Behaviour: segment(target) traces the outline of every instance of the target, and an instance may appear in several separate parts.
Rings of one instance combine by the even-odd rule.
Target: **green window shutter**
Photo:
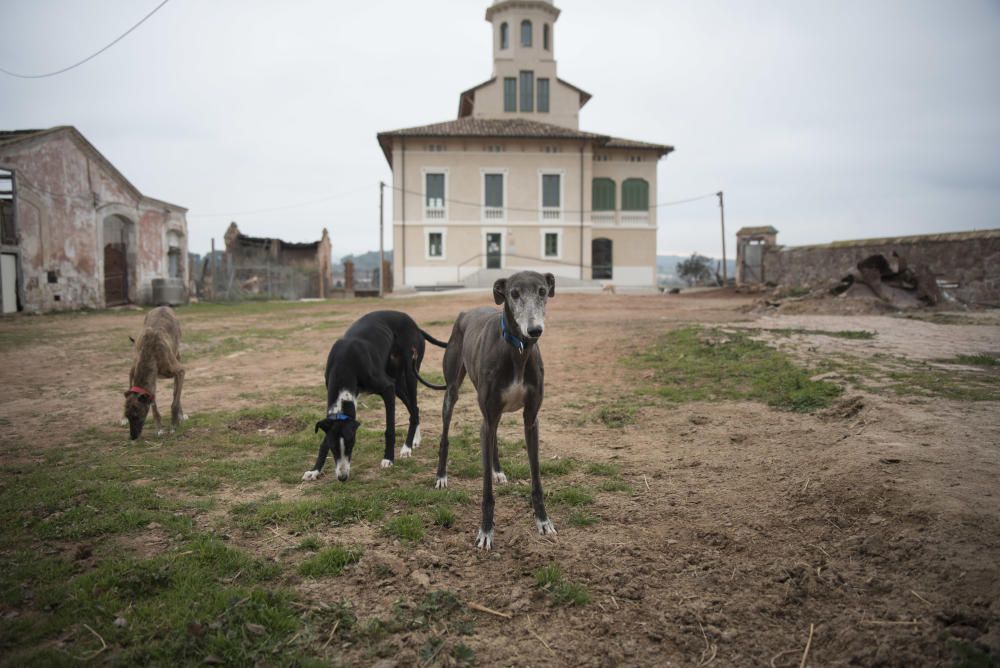
[[[537,111],[541,113],[549,113],[549,79],[545,78],[540,78],[537,83],[538,85],[538,98]]]
[[[503,199],[503,174],[485,174],[485,206],[493,208],[500,208],[504,206]]]
[[[559,255],[558,246],[558,233],[546,233],[545,238],[545,257],[556,257]]]
[[[532,112],[534,109],[534,76],[533,71],[520,71],[520,112]]]
[[[444,206],[445,175],[438,173],[428,173],[426,176],[426,207],[443,208]]]
[[[517,79],[513,77],[504,78],[504,112],[517,112]]]
[[[595,178],[592,182],[592,211],[615,211],[615,182],[609,178]]]
[[[648,182],[642,179],[633,178],[625,180],[622,185],[622,210],[629,211],[648,211],[649,207],[649,200],[648,193],[649,189]]]
[[[560,207],[560,175],[556,174],[543,174],[542,179],[543,192],[542,201],[543,207]]]

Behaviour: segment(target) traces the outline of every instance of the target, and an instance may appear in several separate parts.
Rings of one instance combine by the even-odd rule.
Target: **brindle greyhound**
[[[494,303],[504,305],[501,311],[485,307],[461,313],[456,320],[444,357],[444,371],[447,387],[443,403],[442,427],[436,485],[439,489],[447,487],[448,434],[453,409],[466,373],[476,389],[483,419],[480,432],[483,467],[482,519],[476,542],[478,548],[491,550],[494,533],[494,510],[493,481],[502,484],[508,482],[500,466],[497,441],[497,430],[502,413],[522,410],[531,478],[533,510],[539,534],[553,534],[557,531],[545,512],[539,468],[537,415],[542,403],[544,371],[541,354],[537,342],[544,329],[544,318],[547,299],[554,296],[554,275],[525,271],[496,281],[493,287]]]
[[[172,431],[176,429],[180,421],[187,419],[182,410],[180,401],[185,371],[181,364],[179,351],[181,335],[179,323],[170,306],[161,306],[150,311],[145,318],[143,332],[135,343],[135,360],[129,374],[129,388],[125,393],[125,403],[123,423],[129,425],[130,437],[133,441],[140,436],[149,410],[151,407],[159,436],[163,433],[161,419],[155,399],[157,378],[174,378],[174,383],[171,410]]]

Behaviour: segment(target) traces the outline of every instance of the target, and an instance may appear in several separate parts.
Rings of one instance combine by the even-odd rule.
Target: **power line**
[[[434,198],[461,206],[483,209],[502,209],[506,211],[529,213],[539,213],[547,210],[536,208],[525,208],[504,206],[500,207],[490,207],[483,204],[449,198]],[[655,209],[683,204],[716,196],[717,192],[713,192],[678,200],[661,202],[647,207],[647,211]],[[564,209],[558,209],[565,214],[578,214],[607,213],[604,211],[584,210]],[[423,197],[425,193],[392,186],[392,191]]]
[[[299,203],[249,211],[222,213],[189,214],[189,217],[195,218],[218,217],[233,217],[275,212],[302,207],[346,197],[371,188],[373,184],[366,184],[348,191],[318,199]]]
[[[109,49],[128,35],[141,25],[163,7],[170,0],[164,0],[139,21],[118,37],[108,44],[96,52],[76,63],[56,71],[40,74],[22,74],[10,71],[0,67],[0,72],[16,78],[29,79],[36,79],[54,76],[69,71],[86,63]]]

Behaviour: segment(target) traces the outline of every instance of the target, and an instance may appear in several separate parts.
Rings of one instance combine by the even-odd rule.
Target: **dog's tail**
[[[418,328],[418,329],[425,340],[434,345],[442,348],[446,348],[448,344],[437,339],[432,336],[425,331]]]
[[[434,390],[447,390],[447,385],[439,385],[433,384],[421,377],[416,367],[416,361],[411,359],[412,369],[418,381],[427,387]]]

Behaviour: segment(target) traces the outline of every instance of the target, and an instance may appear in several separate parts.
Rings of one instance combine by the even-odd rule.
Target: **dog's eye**
[[[539,296],[543,297],[545,296],[547,291],[543,288],[540,288],[538,292]]]
[[[520,292],[516,290],[512,290],[511,293],[511,297],[515,300],[520,298]]]

